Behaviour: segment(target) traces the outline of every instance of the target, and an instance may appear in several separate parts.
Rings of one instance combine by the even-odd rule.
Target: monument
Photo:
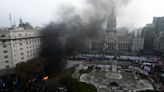
[[[115,59],[112,63],[112,72],[117,72],[117,61]]]
[[[112,62],[111,71],[109,71],[106,75],[107,78],[114,79],[122,79],[122,77],[119,71],[118,70],[117,60],[112,60],[114,61],[110,61]]]

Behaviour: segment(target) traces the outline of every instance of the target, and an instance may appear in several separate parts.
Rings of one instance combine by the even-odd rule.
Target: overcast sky
[[[9,18],[9,12],[11,15],[13,20],[15,20],[17,24],[18,22],[20,17],[25,21],[29,22],[34,26],[43,26],[52,21],[56,19],[56,16],[60,6],[63,5],[73,5],[80,9],[86,6],[85,5],[83,2],[83,0],[0,0],[0,26],[8,26],[10,25]],[[154,16],[164,16],[164,0],[130,0],[129,4],[128,4],[120,9],[119,14],[117,14],[117,21],[118,27],[126,26],[141,27],[145,26],[145,24],[150,23],[151,23]]]

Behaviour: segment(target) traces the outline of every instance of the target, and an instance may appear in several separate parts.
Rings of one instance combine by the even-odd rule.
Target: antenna
[[[12,26],[12,18],[10,13],[9,16],[10,26]]]

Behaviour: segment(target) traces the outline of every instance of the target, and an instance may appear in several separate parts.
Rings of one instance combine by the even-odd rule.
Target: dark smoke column
[[[65,56],[64,55],[62,43],[61,39],[62,31],[64,30],[63,26],[65,26],[61,24],[59,25],[51,23],[52,24],[50,24],[43,29],[42,30],[42,35],[43,35],[42,39],[41,54],[42,57],[46,58],[47,62],[48,62],[48,66],[47,69],[49,74],[53,73],[57,73],[61,71],[61,70],[64,66],[64,60]]]

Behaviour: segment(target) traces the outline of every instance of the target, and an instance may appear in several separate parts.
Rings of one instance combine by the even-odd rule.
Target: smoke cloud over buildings
[[[80,11],[76,11],[78,10],[73,6],[62,6],[59,14],[59,19],[58,21],[49,23],[46,27],[42,29],[42,35],[44,36],[42,40],[43,43],[42,48],[41,55],[42,55],[47,58],[47,59],[49,63],[49,70],[55,71],[59,72],[62,68],[63,69],[65,63],[64,60],[68,56],[77,54],[79,51],[84,50],[86,46],[86,42],[90,39],[93,39],[98,37],[101,33],[104,28],[103,26],[106,21],[107,18],[111,11],[112,10],[116,11],[115,12],[120,8],[128,4],[128,0],[117,0],[117,3],[116,0],[88,0],[84,3],[86,3],[86,7]]]

